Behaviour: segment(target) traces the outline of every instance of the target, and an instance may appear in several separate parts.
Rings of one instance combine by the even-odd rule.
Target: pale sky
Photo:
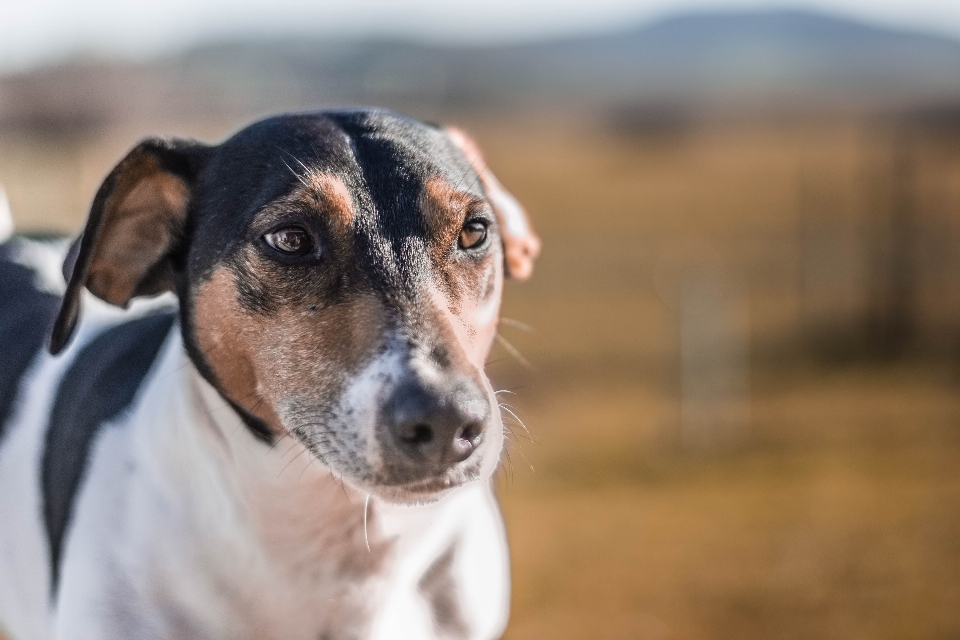
[[[881,24],[925,29],[960,37],[960,0],[503,0],[167,0],[150,2],[141,0],[0,0],[0,72],[21,69],[79,53],[138,58],[152,56],[204,41],[242,35],[272,35],[291,32],[315,34],[368,35],[391,35],[438,42],[500,42],[639,25],[668,15],[696,9],[779,8],[817,9]]]

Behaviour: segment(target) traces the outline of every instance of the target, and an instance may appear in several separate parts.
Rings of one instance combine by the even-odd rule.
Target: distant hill
[[[337,41],[301,38],[228,42],[207,45],[139,66],[96,62],[76,63],[0,79],[0,122],[12,126],[46,127],[58,123],[93,124],[149,114],[155,117],[234,114],[321,105],[374,103],[416,110],[482,109],[536,106],[604,107],[630,105],[676,105],[694,109],[747,104],[884,108],[960,101],[960,41],[921,32],[878,27],[846,19],[798,11],[696,13],[669,18],[628,31],[499,47],[439,47],[399,41]]]

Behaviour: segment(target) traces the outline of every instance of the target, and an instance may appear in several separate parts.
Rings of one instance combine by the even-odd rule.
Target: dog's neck
[[[362,559],[381,556],[371,552],[383,545],[378,515],[380,505],[341,480],[314,457],[299,440],[291,436],[280,437],[272,444],[265,444],[251,433],[240,416],[214,387],[202,377],[181,348],[183,379],[194,413],[192,423],[223,476],[223,482],[249,516],[250,524],[269,555],[281,562],[290,557],[289,549],[297,547],[300,566],[312,550],[327,555],[339,548],[345,554],[355,554]]]
[[[209,477],[197,480],[235,512],[249,534],[255,536],[266,557],[279,570],[299,575],[307,565],[322,566],[332,561],[340,566],[336,569],[357,575],[382,572],[390,557],[416,555],[415,548],[437,536],[450,535],[462,494],[488,490],[486,480],[460,489],[434,504],[415,506],[388,504],[353,488],[328,469],[292,436],[282,437],[269,446],[254,436],[222,395],[202,377],[183,348],[181,335],[175,330],[165,352],[160,372],[174,370],[177,389],[166,390],[182,397],[191,417],[175,427],[185,441],[177,445],[194,450],[188,454],[205,458],[194,465]]]

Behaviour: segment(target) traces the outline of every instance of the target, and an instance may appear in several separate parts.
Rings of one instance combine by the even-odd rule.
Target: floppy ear
[[[67,286],[53,329],[50,344],[50,353],[57,354],[66,346],[74,331],[80,311],[82,292],[84,286],[100,299],[125,308],[134,297],[156,295],[174,288],[174,271],[171,258],[182,238],[193,183],[210,147],[194,141],[171,139],[149,138],[139,143],[109,174],[95,196],[84,230],[69,251],[64,264],[64,274]]]
[[[454,128],[447,128],[448,135],[472,163],[479,176],[480,181],[497,217],[504,248],[505,265],[507,276],[524,281],[532,274],[534,263],[540,252],[541,241],[534,231],[524,208],[503,186],[489,168],[476,142],[461,130]]]

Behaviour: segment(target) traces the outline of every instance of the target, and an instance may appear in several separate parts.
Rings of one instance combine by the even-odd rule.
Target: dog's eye
[[[473,249],[482,245],[486,239],[487,235],[487,224],[479,221],[472,221],[465,223],[461,230],[459,238],[459,248],[466,250]]]
[[[303,228],[293,226],[283,228],[265,235],[264,238],[268,245],[274,249],[283,253],[298,255],[302,255],[310,252],[313,248],[313,242],[309,234]]]

